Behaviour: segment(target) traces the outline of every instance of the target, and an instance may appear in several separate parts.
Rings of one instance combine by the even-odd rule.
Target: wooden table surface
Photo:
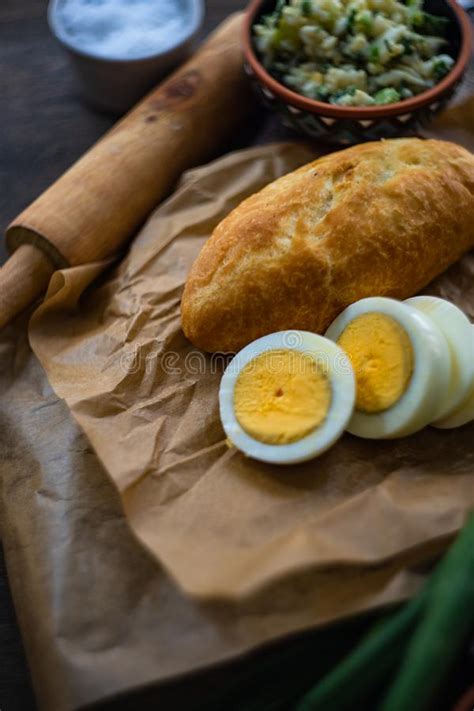
[[[0,0],[0,96],[2,100],[0,127],[0,225],[1,229],[68,167],[113,124],[114,119],[91,110],[81,103],[66,57],[49,32],[46,20],[47,0]],[[35,706],[12,603],[9,593],[7,577],[3,558],[0,554],[0,711],[33,711]],[[206,0],[207,10],[203,36],[219,23],[228,14],[245,6],[245,0]],[[251,128],[250,133],[239,137],[241,143],[285,137],[289,134],[268,119]],[[2,243],[0,249],[0,263],[6,256]],[[140,705],[139,711],[146,711],[146,705]]]

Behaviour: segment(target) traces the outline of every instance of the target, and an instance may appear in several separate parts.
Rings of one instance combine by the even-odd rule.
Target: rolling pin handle
[[[0,280],[1,284],[0,297],[0,329],[6,325],[40,296],[45,292],[55,268],[53,262],[39,249],[32,245],[21,245],[0,269]]]

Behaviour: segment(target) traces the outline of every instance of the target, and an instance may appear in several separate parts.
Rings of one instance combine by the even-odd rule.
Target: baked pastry
[[[254,339],[274,331],[298,329],[321,333],[346,306],[364,297],[375,295],[404,299],[416,293],[474,245],[474,156],[459,146],[448,142],[408,138],[362,144],[325,156],[275,181],[244,201],[219,224],[194,263],[187,280],[182,301],[182,325],[185,334],[194,345],[206,351],[236,351]]]

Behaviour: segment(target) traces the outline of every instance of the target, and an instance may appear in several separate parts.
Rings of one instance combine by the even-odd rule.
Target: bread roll
[[[260,336],[283,329],[300,329],[322,333],[345,306],[363,297],[379,295],[403,299],[415,294],[474,245],[474,156],[461,147],[447,142],[412,138],[362,144],[321,158],[277,180],[243,202],[219,224],[194,263],[186,283],[182,303],[182,322],[184,333],[195,346],[207,351],[234,352]]]

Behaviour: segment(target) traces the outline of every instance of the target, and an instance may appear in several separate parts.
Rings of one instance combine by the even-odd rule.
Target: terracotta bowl
[[[412,135],[425,126],[444,108],[461,81],[471,56],[472,46],[472,33],[469,17],[455,0],[425,0],[425,9],[433,14],[446,16],[450,20],[446,36],[448,43],[446,50],[455,60],[453,68],[435,87],[409,99],[387,105],[371,107],[349,107],[332,105],[305,97],[287,88],[270,75],[259,61],[253,44],[252,27],[261,16],[272,11],[276,0],[253,0],[248,7],[245,18],[243,40],[245,59],[245,70],[251,79],[255,89],[265,105],[279,115],[285,125],[311,137],[345,145],[364,141],[395,137],[401,135]]]

